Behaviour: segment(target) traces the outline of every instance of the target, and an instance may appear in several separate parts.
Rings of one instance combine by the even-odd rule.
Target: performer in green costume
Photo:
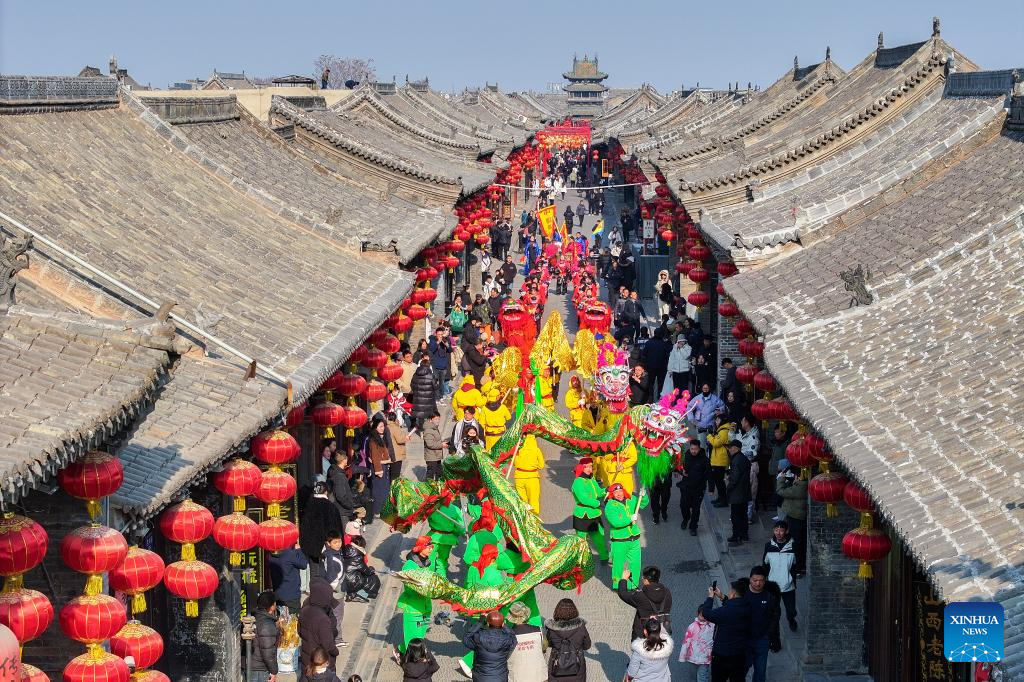
[[[492,590],[497,593],[505,584],[507,580],[498,567],[498,559],[500,555],[497,545],[488,544],[481,547],[479,557],[467,568],[466,589],[485,591]],[[466,675],[472,677],[472,668],[474,660],[474,652],[470,650],[460,661],[460,666]]]
[[[422,594],[410,585],[405,585],[397,603],[396,607],[402,615],[402,641],[399,647],[399,653],[404,654],[409,643],[412,639],[425,637],[430,623],[432,611],[432,602],[431,598]],[[434,547],[432,539],[428,536],[420,536],[410,551],[402,568],[403,571],[428,568],[431,564],[431,557]]]
[[[610,528],[612,570],[611,583],[614,587],[621,577],[624,569],[628,563],[631,574],[627,581],[629,588],[633,590],[637,587],[642,566],[641,559],[640,529],[636,522],[638,511],[649,506],[649,499],[641,488],[638,499],[627,494],[622,484],[614,483],[608,488],[608,497],[604,513]]]
[[[510,537],[506,542],[505,548],[497,560],[499,567],[504,569],[511,580],[516,580],[515,576],[525,573],[530,568],[530,563],[523,558],[522,552]],[[544,620],[540,612],[535,590],[531,588],[518,600],[529,607],[531,615],[527,622],[537,627],[542,627]],[[502,608],[502,612],[507,616],[511,603]]]
[[[576,477],[570,489],[576,502],[573,513],[573,526],[578,537],[588,538],[603,563],[608,561],[608,550],[603,525],[601,521],[601,504],[606,490],[594,479],[594,467],[593,458],[583,456],[576,468]]]
[[[432,567],[435,573],[442,577],[447,577],[448,563],[452,550],[466,532],[463,522],[463,511],[457,498],[447,505],[439,507],[430,514],[427,519],[430,530],[429,534],[435,545]]]

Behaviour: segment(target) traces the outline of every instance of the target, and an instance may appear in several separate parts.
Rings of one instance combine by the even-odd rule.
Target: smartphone
[[[711,586],[712,590],[716,590],[717,588],[717,580],[716,580],[714,581],[713,581]]]

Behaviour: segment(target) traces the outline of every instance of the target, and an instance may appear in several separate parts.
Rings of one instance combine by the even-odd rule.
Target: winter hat
[[[582,457],[579,461],[575,468],[575,477],[579,477],[583,475],[585,466],[593,464],[593,459],[590,457]]]
[[[522,602],[515,602],[509,607],[508,611],[507,622],[512,625],[520,625],[525,623],[531,617],[531,611],[529,607]]]

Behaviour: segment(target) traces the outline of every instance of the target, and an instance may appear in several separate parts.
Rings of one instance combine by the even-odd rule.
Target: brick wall
[[[846,532],[859,524],[859,514],[843,504],[838,505],[839,515],[835,518],[826,518],[824,505],[810,502],[808,516],[808,537],[807,578],[809,586],[808,603],[807,649],[803,666],[805,671],[844,673],[849,672],[866,673],[865,626],[866,582],[857,576],[858,564],[841,553],[841,541]]]

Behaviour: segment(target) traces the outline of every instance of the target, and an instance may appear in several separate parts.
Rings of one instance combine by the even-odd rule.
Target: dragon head
[[[618,414],[626,411],[629,385],[629,368],[625,353],[610,344],[605,344],[602,348],[598,358],[597,369],[594,379],[594,388],[605,400],[611,412]]]
[[[663,450],[675,450],[679,445],[679,441],[685,437],[686,428],[684,416],[689,397],[688,391],[684,391],[681,397],[677,397],[679,392],[675,391],[663,397],[658,404],[638,406],[631,411],[631,428],[634,441],[651,456],[656,456]]]

